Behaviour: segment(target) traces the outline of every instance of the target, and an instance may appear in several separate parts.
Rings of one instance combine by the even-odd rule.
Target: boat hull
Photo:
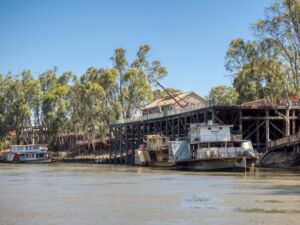
[[[156,161],[152,162],[148,162],[147,165],[147,166],[154,167],[171,167],[175,166],[175,163],[174,162],[160,161]]]
[[[229,158],[207,159],[198,159],[182,160],[176,161],[176,168],[179,169],[186,170],[207,171],[220,171],[224,170],[241,171],[248,170],[251,166],[256,160],[256,158],[245,158],[242,157],[238,158]]]
[[[19,161],[19,163],[33,164],[38,163],[51,163],[52,162],[50,158],[48,159],[41,159],[33,160],[23,161]]]

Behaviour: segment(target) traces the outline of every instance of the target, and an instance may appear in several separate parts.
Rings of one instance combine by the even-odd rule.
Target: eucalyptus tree
[[[50,140],[50,142],[56,140],[57,137],[61,136],[70,130],[71,125],[70,122],[70,115],[69,110],[70,106],[69,95],[70,87],[68,83],[72,77],[72,72],[67,72],[58,77],[55,70],[48,70],[40,75],[39,78],[41,89],[42,95],[40,121],[42,127],[47,130]]]
[[[2,103],[0,108],[1,120],[0,118],[2,124],[0,133],[5,134],[10,131],[16,131],[16,142],[19,143],[23,142],[24,140],[23,132],[26,127],[31,126],[32,121],[31,120],[32,112],[31,110],[35,104],[39,91],[39,86],[38,84],[29,70],[24,70],[21,74],[13,75],[11,73],[7,74],[3,79],[1,76],[0,98]]]
[[[241,101],[253,100],[260,98],[265,98],[276,99],[292,95],[300,95],[299,69],[300,61],[300,0],[284,0],[282,1],[275,1],[270,7],[266,9],[266,13],[265,18],[257,21],[252,27],[256,40],[254,41],[246,41],[239,38],[231,41],[229,48],[226,55],[226,61],[225,65],[227,70],[232,74],[234,79],[233,84],[240,95]]]
[[[6,128],[5,113],[5,97],[4,88],[5,88],[3,75],[1,73],[0,76],[0,141],[4,138],[7,132]]]
[[[41,74],[35,79],[29,70],[24,70],[22,73],[15,75],[9,73],[5,76],[0,75],[0,139],[6,136],[9,131],[16,131],[17,135],[17,143],[23,142],[23,132],[25,127],[36,125],[40,126],[42,130],[46,131],[49,143],[54,143],[61,140],[60,137],[72,133],[84,135],[89,142],[90,145],[94,148],[93,140],[97,137],[103,138],[107,133],[109,125],[113,120],[130,117],[137,112],[138,108],[143,106],[153,99],[153,94],[152,89],[156,84],[157,81],[162,79],[167,75],[167,70],[162,66],[158,60],[148,61],[150,49],[149,45],[142,45],[139,49],[134,60],[130,63],[128,62],[125,49],[119,48],[115,50],[112,58],[113,64],[112,68],[101,68],[91,67],[82,75],[78,77],[71,72],[66,72],[59,76],[56,68],[48,70]]]
[[[292,91],[299,94],[300,82],[300,0],[284,0],[280,1],[276,0],[270,7],[266,9],[266,14],[265,18],[257,21],[253,26],[257,39],[263,43],[266,42],[267,46],[266,51],[271,51],[276,52],[278,58],[282,64],[282,68],[285,72],[287,76],[287,80],[293,89]]]
[[[239,95],[238,94],[234,88],[228,86],[222,85],[223,86],[218,86],[211,89],[208,99],[209,99],[209,103],[212,105],[234,105],[238,103],[238,99]]]
[[[96,149],[95,148],[93,140],[95,140],[98,132],[102,129],[101,126],[101,110],[103,101],[105,97],[105,93],[103,88],[98,82],[98,70],[95,68],[89,68],[86,73],[82,75],[79,79],[76,79],[71,91],[71,102],[73,110],[72,120],[77,126],[77,133],[84,135],[92,149]]]
[[[249,41],[245,41],[242,39],[236,39],[231,42],[226,57],[226,69],[232,73],[233,79],[233,85],[239,94],[241,102],[265,98],[277,99],[285,96],[286,90],[289,93],[293,93],[293,89],[286,83],[289,83],[288,78],[281,62],[274,51],[265,51],[266,46],[266,42]],[[285,88],[288,86],[288,90]]]
[[[111,58],[113,62],[113,68],[118,71],[119,89],[119,93],[122,112],[122,117],[126,118],[130,117],[137,112],[137,106],[142,107],[148,103],[152,100],[152,87],[155,86],[157,81],[162,79],[166,76],[167,72],[166,68],[162,66],[158,60],[155,60],[150,63],[148,59],[149,57],[148,55],[151,49],[149,45],[140,46],[135,58],[131,64],[129,64],[126,58],[126,53],[125,49],[116,49],[114,54]]]
[[[118,71],[116,69],[110,68],[105,69],[101,68],[100,70],[99,68],[99,79],[98,81],[104,90],[105,94],[105,97],[101,106],[101,111],[102,129],[100,129],[100,133],[103,137],[107,131],[109,126],[113,121],[121,118],[122,110],[123,112],[121,104],[119,100],[117,80],[118,75]]]
[[[118,89],[122,113],[123,118],[125,118],[124,103],[124,97],[122,89],[123,89],[124,83],[124,75],[126,72],[128,64],[128,62],[126,58],[126,50],[123,48],[117,48],[116,50],[115,48],[114,54],[111,58],[111,59],[113,63],[113,68],[117,70],[118,72]]]

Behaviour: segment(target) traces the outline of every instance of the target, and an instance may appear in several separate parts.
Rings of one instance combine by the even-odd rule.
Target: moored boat
[[[34,144],[30,145],[13,145],[10,147],[10,151],[5,158],[6,163],[7,162],[18,163],[47,163],[51,162],[51,159],[50,154],[47,147],[43,145],[39,145]]]
[[[241,136],[231,134],[231,130],[232,126],[215,124],[209,123],[211,124],[191,124],[188,141],[189,143],[181,152],[177,152],[175,158],[176,167],[180,169],[209,171],[210,170],[248,170],[257,159],[254,152],[251,141],[243,140]]]
[[[174,152],[176,152],[180,145],[181,141],[171,141],[170,138],[159,134],[154,134],[152,135],[146,135],[145,138],[145,143],[138,148],[135,155],[136,156],[135,160],[135,164],[138,165],[144,166],[163,167],[175,167]]]

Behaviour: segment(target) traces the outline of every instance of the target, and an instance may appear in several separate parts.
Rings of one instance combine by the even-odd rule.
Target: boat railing
[[[214,135],[204,135],[191,137],[191,141],[192,145],[193,143],[210,142],[218,142],[223,141],[221,142],[228,141],[232,140],[232,139],[231,135],[224,135],[216,134]]]
[[[241,147],[210,147],[212,148],[207,148],[197,149],[196,158],[201,159],[211,159],[230,158],[239,157],[255,155],[253,154],[255,153]]]

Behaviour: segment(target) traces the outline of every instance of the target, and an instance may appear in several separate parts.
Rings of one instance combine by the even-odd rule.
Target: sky
[[[177,88],[186,91],[193,91],[205,97],[212,87],[220,85],[231,85],[231,80],[224,66],[225,55],[231,40],[238,37],[249,39],[253,38],[250,26],[258,19],[264,17],[264,9],[271,4],[272,0],[149,0],[31,0],[0,0],[0,74],[6,74],[10,71],[14,74],[19,73],[24,69],[30,69],[35,76],[56,66],[59,74],[68,71],[72,71],[79,76],[85,72],[88,67],[106,68],[112,65],[110,58],[113,54],[114,49],[121,47],[126,49],[128,60],[133,60],[140,45],[145,44],[151,45],[150,60],[158,60],[168,69],[168,75],[162,82],[163,86]]]

